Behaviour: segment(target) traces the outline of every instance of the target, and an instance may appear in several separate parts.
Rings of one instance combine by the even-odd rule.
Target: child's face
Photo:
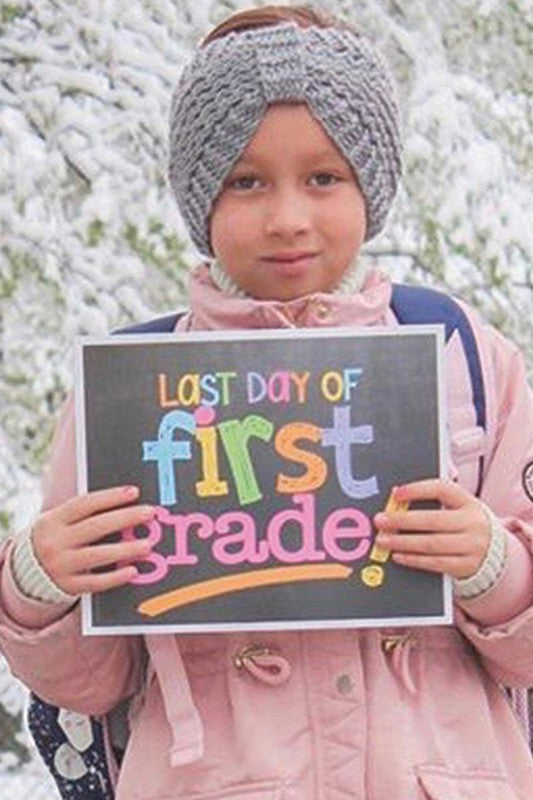
[[[256,132],[228,177],[214,205],[210,230],[213,251],[233,280],[248,294],[259,299],[290,300],[310,293],[331,291],[336,287],[362,244],[365,234],[365,203],[351,167],[305,105],[275,105],[269,109]]]

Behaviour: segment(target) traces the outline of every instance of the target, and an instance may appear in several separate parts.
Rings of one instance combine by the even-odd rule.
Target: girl
[[[485,800],[529,800],[533,790],[533,765],[526,743],[500,685],[524,687],[533,683],[533,591],[532,524],[533,401],[517,349],[466,309],[480,349],[487,387],[489,416],[486,443],[471,418],[470,404],[449,407],[450,451],[449,480],[424,480],[397,488],[400,501],[438,501],[440,509],[377,514],[378,541],[404,566],[452,575],[455,595],[455,626],[396,631],[379,629],[174,636],[81,637],[78,596],[126,584],[136,573],[135,565],[94,573],[94,568],[143,559],[148,553],[146,541],[111,544],[98,543],[107,533],[149,520],[152,508],[138,502],[138,488],[119,486],[81,496],[75,494],[73,416],[69,403],[58,429],[45,491],[44,510],[31,531],[6,546],[1,580],[0,643],[15,673],[44,699],[79,712],[104,716],[121,701],[131,697],[130,736],[117,786],[117,800],[341,800],[404,800],[477,798]],[[387,70],[366,36],[302,7],[269,7],[235,15],[212,32],[183,74],[175,93],[171,115],[170,180],[195,245],[210,260],[193,271],[190,288],[190,312],[178,322],[178,330],[265,327],[398,325],[389,305],[392,288],[387,278],[373,271],[365,275],[356,258],[363,243],[381,230],[401,177],[397,105]],[[476,447],[484,456],[483,502],[475,497],[476,484],[464,459]],[[457,378],[463,349],[453,336],[445,351],[449,385]]]

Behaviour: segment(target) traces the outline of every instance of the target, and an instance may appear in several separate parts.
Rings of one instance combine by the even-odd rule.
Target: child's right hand
[[[124,566],[124,562],[140,560],[150,552],[151,546],[147,539],[109,543],[98,543],[101,539],[114,532],[146,522],[153,517],[154,509],[148,505],[130,505],[138,498],[139,490],[133,486],[124,486],[92,492],[72,498],[42,514],[33,527],[32,536],[34,552],[41,566],[58,588],[71,595],[104,591],[127,584],[137,575],[134,565]],[[108,567],[114,564],[123,564],[105,572],[92,572],[95,568]]]

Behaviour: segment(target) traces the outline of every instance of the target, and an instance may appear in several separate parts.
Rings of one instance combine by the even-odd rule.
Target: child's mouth
[[[311,251],[293,251],[291,252],[282,252],[263,257],[263,261],[272,267],[274,272],[281,277],[298,277],[304,274],[310,269],[318,255],[318,253]]]

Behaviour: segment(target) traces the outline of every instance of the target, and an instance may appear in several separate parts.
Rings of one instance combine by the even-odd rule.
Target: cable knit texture
[[[13,551],[12,562],[13,573],[17,584],[21,591],[28,597],[45,602],[57,604],[75,603],[78,598],[63,591],[54,583],[41,566],[35,554],[32,539],[32,532],[29,528],[21,534]]]
[[[484,511],[488,518],[490,526],[490,542],[486,556],[475,574],[467,578],[454,580],[454,588],[456,595],[464,599],[473,599],[485,593],[496,583],[503,571],[507,560],[507,542],[509,534],[498,519],[485,504]]]
[[[209,237],[209,218],[213,204],[227,176],[254,134],[270,104],[282,102],[306,103],[354,170],[366,203],[367,226],[366,240],[373,238],[382,228],[396,192],[401,170],[399,119],[394,87],[385,63],[371,42],[362,34],[349,30],[312,28],[303,29],[291,22],[227,35],[198,49],[193,60],[185,69],[174,93],[171,109],[169,179],[192,239],[202,254],[212,255]]]

